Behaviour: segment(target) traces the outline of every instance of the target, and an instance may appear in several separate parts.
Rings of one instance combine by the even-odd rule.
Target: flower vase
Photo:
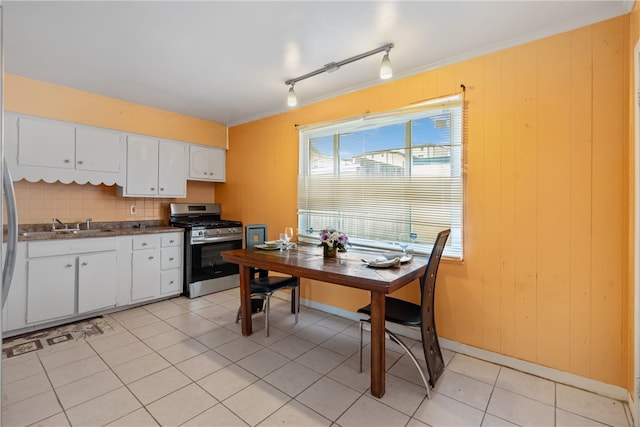
[[[335,247],[323,246],[323,256],[326,258],[335,258],[337,255],[337,248]]]

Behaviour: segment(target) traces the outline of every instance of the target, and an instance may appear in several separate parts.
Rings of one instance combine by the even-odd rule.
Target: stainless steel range
[[[242,248],[242,222],[221,219],[221,208],[219,204],[176,203],[170,205],[170,226],[185,228],[184,267],[184,295],[193,298],[239,286],[239,269],[237,264],[226,263],[219,254],[223,251]]]

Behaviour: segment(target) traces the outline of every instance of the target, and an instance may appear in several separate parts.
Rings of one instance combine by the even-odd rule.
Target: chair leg
[[[272,294],[268,293],[265,296],[265,307],[264,311],[265,319],[265,337],[269,337],[269,328],[270,308],[270,299],[271,295]]]
[[[359,345],[359,373],[362,373],[363,350],[363,320],[359,320],[359,336],[360,340]]]
[[[391,340],[401,346],[411,359],[418,370],[426,389],[427,393],[427,398],[430,399],[430,387],[422,369],[419,364],[418,361],[408,347],[394,334],[388,330],[385,329],[385,331]]]
[[[236,324],[240,322],[239,321],[241,316],[241,307],[239,307],[236,317],[235,322]]]
[[[298,286],[292,289],[292,298],[294,298],[295,302],[295,324],[299,323],[298,322],[299,313],[300,309],[300,289],[299,284]]]

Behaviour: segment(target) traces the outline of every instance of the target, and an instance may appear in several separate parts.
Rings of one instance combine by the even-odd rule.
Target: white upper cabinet
[[[28,166],[35,166],[56,168],[73,169],[75,161],[75,126],[65,123],[20,117],[18,121],[18,164]]]
[[[117,133],[95,128],[81,127],[76,127],[76,148],[75,153],[76,165],[76,169],[90,171],[119,173],[123,168],[124,164],[122,160],[123,146],[122,137]],[[117,146],[117,150],[112,149]]]
[[[186,169],[187,161],[186,152],[187,144],[142,136],[128,135],[127,140],[127,176],[125,188],[119,190],[118,194],[135,197],[186,197]]]
[[[154,196],[158,194],[158,139],[128,135],[127,140],[127,181],[125,195],[137,195]]]
[[[195,145],[190,145],[189,179],[194,180],[202,180],[220,182],[224,182],[226,178],[226,149]]]
[[[90,183],[111,185],[124,183],[126,158],[123,134],[115,131],[60,121],[8,113],[5,117],[5,144],[8,164],[15,180],[25,179],[32,182],[43,180],[47,182],[59,181],[65,183],[76,182],[80,184]]]
[[[226,149],[200,145],[135,134],[129,134],[119,131],[14,113],[5,113],[5,144],[6,158],[14,181],[25,179],[31,182],[43,180],[50,183],[58,181],[66,183],[117,185],[117,194],[121,196],[182,198],[186,197],[186,183],[188,179],[215,182],[224,182],[226,178]]]
[[[159,163],[158,184],[159,196],[166,197],[186,197],[187,163],[187,144],[179,142],[159,140]]]

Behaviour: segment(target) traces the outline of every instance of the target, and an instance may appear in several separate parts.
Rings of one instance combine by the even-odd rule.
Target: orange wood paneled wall
[[[5,91],[5,111],[9,111],[68,121],[106,128],[176,140],[226,148],[226,126],[217,123],[136,104],[87,92],[51,84],[6,73],[4,79]]]
[[[220,124],[81,91],[5,73],[5,110],[21,113],[176,140],[226,148],[226,127]],[[56,183],[52,184],[21,181],[16,186],[16,194],[20,223],[49,223],[54,216],[68,222],[75,222],[90,217],[97,221],[132,221],[154,219],[168,220],[168,204],[174,202],[215,202],[215,183],[190,181],[187,187],[187,199],[122,198],[116,195],[115,187]],[[135,205],[139,208],[134,216],[130,214],[130,205]]]
[[[628,139],[629,143],[628,176],[629,215],[627,219],[629,227],[627,247],[628,252],[627,257],[627,291],[628,297],[626,317],[628,333],[626,339],[627,364],[628,368],[627,388],[633,396],[634,390],[634,363],[640,362],[635,360],[635,312],[640,309],[639,301],[640,295],[636,294],[635,285],[635,261],[638,256],[635,252],[635,238],[636,232],[635,219],[638,214],[635,209],[636,199],[635,194],[637,190],[635,184],[635,169],[640,167],[635,163],[636,153],[635,145],[636,125],[635,121],[636,109],[635,81],[637,72],[634,61],[634,52],[636,44],[640,43],[640,4],[636,1],[630,15],[630,25],[628,51],[629,58],[628,89]]]
[[[283,227],[296,224],[296,199],[299,144],[296,126],[398,108],[420,101],[459,91],[461,83],[466,85],[464,262],[444,262],[439,276],[436,313],[441,337],[626,388],[633,369],[627,348],[630,338],[628,255],[629,169],[629,14],[572,31],[370,88],[230,128],[226,184],[217,188],[216,196],[230,216],[248,223],[269,223],[269,237],[274,239]],[[368,301],[368,294],[323,283],[304,281],[303,297],[352,311]],[[415,285],[401,294],[417,302],[419,293]]]

